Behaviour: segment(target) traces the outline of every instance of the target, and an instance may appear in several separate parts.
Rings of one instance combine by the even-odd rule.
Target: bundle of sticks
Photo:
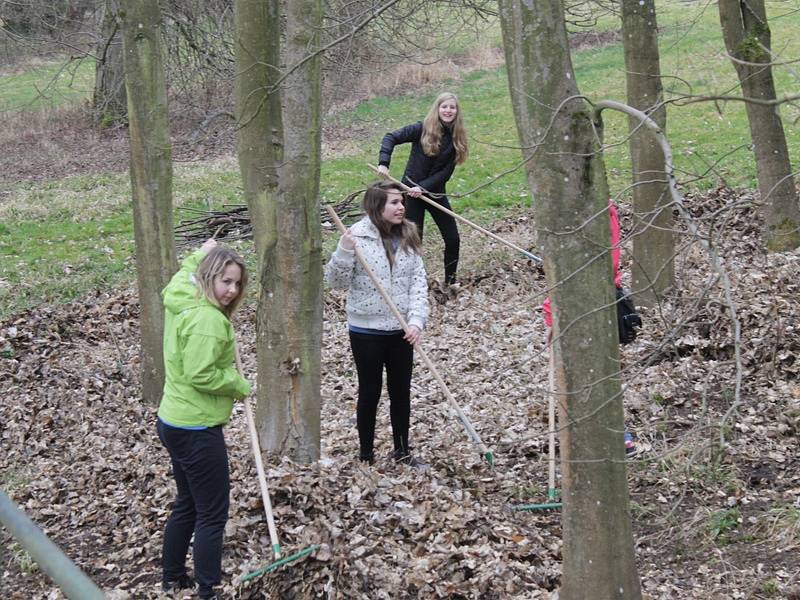
[[[223,205],[220,209],[214,210],[210,209],[204,210],[192,207],[179,207],[179,211],[192,216],[180,220],[174,231],[176,243],[181,248],[198,245],[212,237],[221,242],[228,242],[253,239],[252,226],[247,205]],[[339,202],[332,205],[337,214],[344,220],[351,221],[363,214],[361,207],[355,200],[364,190],[359,190],[350,194]],[[322,227],[328,230],[335,230],[335,225],[330,222],[325,203],[320,208],[320,216]]]

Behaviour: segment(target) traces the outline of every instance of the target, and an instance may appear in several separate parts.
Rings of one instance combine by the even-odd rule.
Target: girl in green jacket
[[[250,385],[234,367],[235,337],[230,318],[242,299],[247,277],[244,261],[233,251],[208,240],[200,249],[187,257],[162,294],[165,309],[164,340],[165,386],[158,412],[157,430],[160,440],[169,453],[177,489],[177,497],[165,527],[162,557],[162,586],[165,592],[194,587],[194,582],[187,572],[185,563],[190,541],[194,533],[194,572],[200,598],[221,598],[214,588],[221,583],[221,563],[223,531],[228,517],[230,485],[228,459],[222,428],[228,422],[234,401],[250,394]]]

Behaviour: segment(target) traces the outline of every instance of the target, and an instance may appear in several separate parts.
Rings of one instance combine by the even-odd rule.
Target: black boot
[[[198,597],[203,600],[223,600],[223,595],[219,589],[211,588],[201,588],[198,592]]]
[[[171,581],[162,581],[162,590],[165,592],[172,592],[195,587],[195,581],[187,574],[185,573],[176,579]]]

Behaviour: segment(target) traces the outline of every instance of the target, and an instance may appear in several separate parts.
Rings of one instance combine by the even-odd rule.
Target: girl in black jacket
[[[460,241],[456,220],[451,216],[431,206],[418,198],[424,193],[446,208],[451,209],[446,193],[446,184],[452,175],[456,164],[462,164],[468,156],[467,138],[461,112],[456,95],[446,92],[438,96],[423,121],[412,124],[385,135],[380,148],[379,171],[383,174],[388,174],[392,154],[396,144],[412,143],[411,151],[402,180],[411,190],[407,194],[406,218],[416,223],[421,240],[423,233],[425,210],[429,210],[442,236],[445,245],[444,256],[445,284],[450,285],[454,283],[458,264]]]

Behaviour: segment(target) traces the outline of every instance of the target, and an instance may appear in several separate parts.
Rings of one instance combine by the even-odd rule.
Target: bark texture
[[[160,293],[178,267],[173,235],[171,146],[169,137],[167,100],[159,33],[160,13],[157,0],[126,0],[121,3],[120,18],[123,36],[124,65],[128,104],[130,145],[130,168],[132,189],[138,289],[141,308],[140,315],[142,342],[142,393],[145,401],[157,403],[162,396],[164,377],[163,354],[163,309]]]
[[[559,402],[563,513],[563,571],[560,594],[562,600],[586,599],[587,589],[595,599],[640,599],[641,591],[634,557],[623,442],[623,417],[611,258],[609,221],[606,211],[608,191],[598,136],[591,120],[591,110],[584,100],[572,98],[579,94],[569,52],[562,5],[556,0],[529,1],[503,0],[499,3],[511,97],[521,141],[532,158],[526,165],[535,202],[537,232],[543,252],[548,286],[552,286],[554,351]]]
[[[756,162],[758,183],[765,219],[765,237],[768,249],[775,251],[792,249],[800,246],[800,210],[783,125],[777,105],[764,105],[748,102],[746,108]],[[718,5],[724,41],[738,76],[744,97],[758,100],[776,100],[776,94],[771,65],[771,35],[768,23],[764,0],[719,0]]]
[[[318,57],[306,61],[281,82],[280,91],[276,91],[281,37],[285,40],[284,58],[289,67],[298,63],[317,48],[322,11],[319,0],[301,0],[285,3],[285,30],[281,33],[279,3],[242,1],[237,2],[237,110],[241,125],[239,145],[240,166],[256,233],[256,244],[259,257],[260,293],[257,323],[259,376],[257,418],[259,433],[264,449],[305,463],[320,458],[320,376],[322,321],[322,283],[321,236],[318,199],[320,164],[320,67]]]
[[[235,7],[235,44],[236,64],[235,95],[238,130],[237,154],[247,202],[253,226],[254,240],[260,266],[268,247],[276,246],[278,233],[275,222],[275,211],[278,182],[278,166],[283,158],[283,128],[280,95],[273,87],[280,75],[280,2],[276,0],[237,0]]]
[[[123,53],[121,36],[119,32],[119,12],[120,4],[119,0],[106,0],[100,5],[99,15],[101,38],[96,49],[97,60],[95,70],[95,83],[93,97],[93,114],[96,123],[102,126],[108,126],[124,120],[126,115],[127,105],[123,64]]]
[[[648,306],[654,305],[659,297],[674,283],[674,251],[673,218],[664,166],[664,156],[656,139],[636,118],[629,118],[633,189],[633,199],[635,218],[633,237],[633,287],[638,303]],[[662,104],[663,92],[661,80],[655,0],[622,0],[622,23],[626,78],[627,103],[649,115],[664,131],[666,127],[666,109]]]

